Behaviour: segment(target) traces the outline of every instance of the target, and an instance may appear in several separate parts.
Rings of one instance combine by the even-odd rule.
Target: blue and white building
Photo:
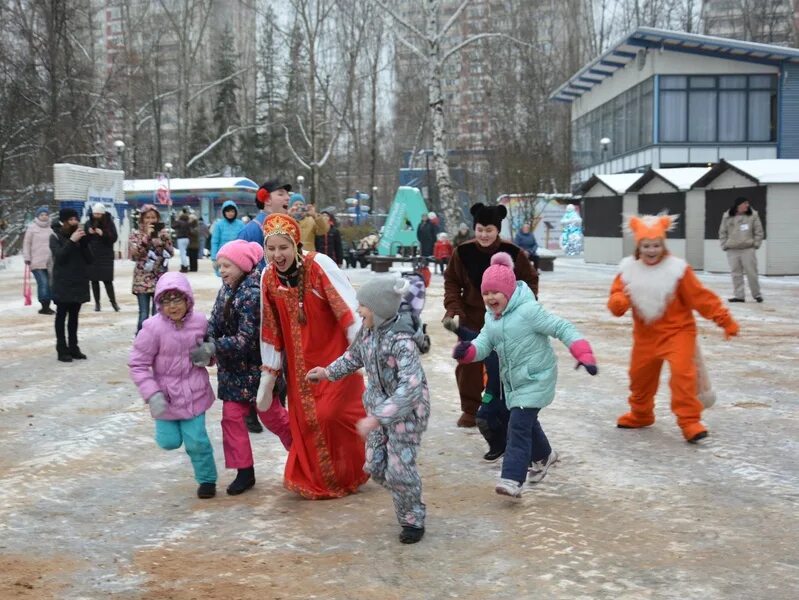
[[[594,173],[641,173],[650,168],[706,167],[723,159],[730,161],[787,158],[799,158],[799,49],[687,33],[640,27],[628,34],[577,72],[551,94],[550,99],[571,104],[572,132],[572,184],[575,188],[586,183]]]

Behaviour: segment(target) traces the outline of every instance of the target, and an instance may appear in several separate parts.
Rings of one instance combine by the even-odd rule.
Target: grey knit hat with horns
[[[407,280],[391,276],[384,276],[371,279],[359,288],[356,295],[359,303],[373,311],[375,318],[375,326],[378,326],[393,318],[397,313],[404,295],[408,288]]]

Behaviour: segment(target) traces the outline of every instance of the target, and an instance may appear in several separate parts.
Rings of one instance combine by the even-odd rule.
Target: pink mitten
[[[452,353],[452,357],[462,364],[470,363],[474,361],[476,354],[476,348],[470,342],[462,341],[456,344]]]
[[[569,349],[572,355],[578,362],[575,368],[579,368],[580,365],[584,366],[587,372],[592,376],[596,375],[598,371],[595,358],[588,340],[582,339],[575,342],[569,347]]]

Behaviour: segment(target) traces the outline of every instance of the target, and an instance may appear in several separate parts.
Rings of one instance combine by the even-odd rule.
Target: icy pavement
[[[136,303],[130,292],[131,262],[117,261],[115,283],[123,312],[94,312],[88,303],[81,313],[80,340],[88,360],[65,365],[56,361],[51,319],[22,304],[22,265],[16,258],[0,279],[0,598],[245,599],[342,598],[434,598],[791,599],[799,597],[799,360],[799,277],[761,279],[766,302],[732,305],[743,334],[728,343],[711,323],[700,321],[703,348],[719,401],[704,417],[712,440],[700,448],[684,443],[668,408],[667,368],[658,398],[656,426],[639,432],[615,429],[615,418],[626,409],[626,372],[631,333],[629,319],[613,319],[604,307],[614,269],[559,257],[554,272],[541,274],[541,301],[557,314],[573,320],[594,346],[601,373],[596,379],[573,369],[567,350],[557,343],[561,371],[556,402],[542,412],[542,425],[563,459],[516,503],[493,493],[498,466],[483,463],[484,444],[478,433],[453,426],[460,412],[449,351],[455,339],[441,327],[442,277],[434,274],[425,312],[435,347],[424,359],[433,397],[433,416],[419,458],[428,508],[427,536],[416,546],[400,545],[389,494],[371,482],[348,499],[314,502],[300,500],[281,487],[284,450],[269,433],[252,436],[258,482],[254,490],[236,498],[223,494],[234,473],[223,468],[219,402],[209,412],[208,426],[220,470],[219,497],[198,501],[186,453],[160,451],[152,439],[153,423],[128,378],[125,363],[135,327]],[[209,310],[219,283],[202,260],[200,273],[190,274],[199,310]],[[722,298],[732,293],[728,275],[699,275]],[[373,275],[365,270],[347,271],[356,286]]]

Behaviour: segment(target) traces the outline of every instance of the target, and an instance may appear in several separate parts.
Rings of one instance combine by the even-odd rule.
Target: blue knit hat
[[[290,195],[290,200],[289,205],[293,205],[299,202],[300,203],[305,204],[305,200],[303,195],[295,192]]]
[[[48,206],[44,205],[38,207],[35,212],[35,217],[39,218],[38,217],[42,214],[45,213],[49,214],[50,210]]]

